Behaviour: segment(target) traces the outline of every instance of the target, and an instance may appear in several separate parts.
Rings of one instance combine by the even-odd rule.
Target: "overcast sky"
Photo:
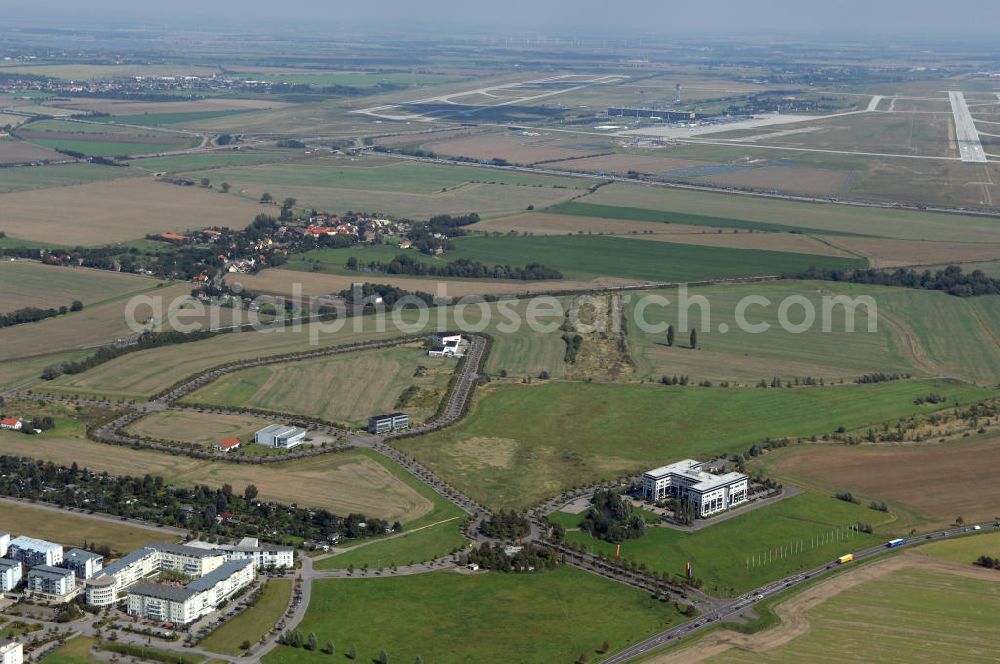
[[[742,34],[781,35],[835,34],[892,40],[929,36],[996,37],[1000,26],[1000,1],[994,0],[760,0],[632,0],[624,3],[611,0],[404,0],[290,0],[271,2],[250,0],[44,0],[40,2],[11,2],[4,11],[8,18],[63,20],[78,20],[89,25],[154,22],[186,24],[203,19],[217,20],[226,16],[239,23],[259,20],[273,26],[279,23],[318,26],[369,26],[373,29],[427,31],[467,28],[480,32],[502,32],[518,34],[565,34],[579,31],[591,34],[600,32],[698,36]]]

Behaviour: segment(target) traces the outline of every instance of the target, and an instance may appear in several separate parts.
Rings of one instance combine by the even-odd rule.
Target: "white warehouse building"
[[[682,461],[648,471],[643,476],[643,498],[652,501],[674,498],[692,505],[697,516],[703,518],[744,503],[748,500],[749,484],[748,475],[732,472],[718,475],[702,470],[703,463],[690,459]]]
[[[307,431],[300,428],[274,424],[259,430],[255,434],[255,443],[269,447],[288,449],[294,447],[303,443]]]

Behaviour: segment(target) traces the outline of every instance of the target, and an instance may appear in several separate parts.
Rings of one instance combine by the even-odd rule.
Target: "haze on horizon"
[[[721,0],[706,4],[645,0],[619,5],[593,0],[548,0],[542,3],[517,0],[474,7],[465,0],[385,0],[375,3],[350,3],[339,0],[287,0],[281,3],[247,3],[240,0],[176,0],[170,3],[155,3],[132,0],[92,0],[84,4],[73,0],[49,0],[43,3],[19,3],[5,9],[5,21],[39,21],[51,24],[77,23],[82,27],[115,27],[153,22],[159,25],[226,29],[227,25],[244,29],[259,22],[262,29],[294,28],[306,21],[315,29],[343,27],[421,32],[431,35],[460,31],[526,34],[634,34],[693,37],[734,35],[788,37],[812,35],[893,41],[912,39],[944,40],[959,37],[964,40],[994,37],[1000,21],[1000,4],[989,0],[962,0],[945,4],[937,0],[847,0],[820,2],[809,0],[760,0],[756,2]]]

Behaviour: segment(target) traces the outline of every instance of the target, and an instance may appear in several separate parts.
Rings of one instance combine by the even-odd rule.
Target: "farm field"
[[[991,532],[939,542],[935,542],[915,549],[914,553],[929,557],[953,562],[962,565],[970,565],[982,555],[988,555],[992,557],[1000,557],[1000,532]]]
[[[771,475],[826,492],[851,491],[866,504],[872,500],[887,502],[902,521],[893,529],[902,535],[909,526],[948,527],[959,515],[969,522],[991,519],[1000,513],[1000,489],[995,480],[1000,469],[1000,437],[985,435],[943,443],[920,443],[863,445],[859,446],[815,445],[776,450],[753,463]],[[925,489],[932,485],[936,488],[932,493]]]
[[[85,306],[122,296],[129,293],[147,290],[155,287],[157,282],[133,275],[87,269],[44,265],[33,261],[0,262],[0,291],[4,295],[0,304],[0,314],[28,306],[42,308],[68,306],[75,300],[80,300]]]
[[[146,234],[205,227],[209,225],[244,228],[263,208],[257,204],[194,187],[183,188],[145,178],[127,178],[119,180],[41,190],[0,194],[0,206],[5,210],[4,231],[12,236],[23,240],[49,242],[56,236],[62,245],[97,245],[139,238]]]
[[[460,517],[437,525],[432,525],[416,531],[406,531],[400,536],[360,544],[328,558],[315,562],[314,569],[345,569],[349,567],[360,569],[366,566],[374,570],[395,565],[400,566],[432,560],[448,554],[457,548],[466,546],[468,542],[458,531],[462,521]]]
[[[546,165],[552,169],[597,173],[603,172],[619,175],[627,175],[630,171],[657,175],[664,175],[674,170],[698,168],[711,165],[711,162],[675,158],[666,155],[628,154],[607,154],[555,162]]]
[[[580,180],[518,173],[494,173],[471,167],[377,160],[371,165],[358,164],[342,158],[330,158],[312,163],[272,164],[200,171],[198,176],[231,183],[235,192],[255,200],[264,192],[271,193],[278,201],[289,196],[297,198],[298,204],[332,212],[355,210],[375,211],[406,218],[427,218],[439,214],[463,214],[474,212],[485,215],[525,210],[529,205],[541,207],[562,202],[587,185]]]
[[[405,408],[415,423],[423,422],[434,414],[445,392],[457,361],[447,358],[429,358],[421,344],[411,344],[406,346],[380,349],[252,368],[226,375],[187,396],[184,402],[231,407],[242,406],[309,416],[361,428],[367,426],[368,417]],[[415,395],[403,402],[402,397],[411,387],[416,389]]]
[[[113,140],[117,137],[124,137],[123,140],[128,141],[134,138],[155,139],[150,142],[160,142],[162,138],[168,142],[183,141],[188,139],[184,135],[174,132],[163,132],[150,128],[144,128],[112,124],[99,121],[41,120],[32,122],[22,130],[35,134],[80,134],[93,135],[96,140]]]
[[[52,355],[67,351],[85,349],[106,344],[130,335],[134,332],[128,326],[125,313],[128,308],[130,296],[140,293],[148,297],[162,297],[167,305],[176,298],[187,298],[190,294],[190,285],[179,283],[159,286],[158,282],[151,280],[136,281],[147,284],[146,290],[122,294],[101,303],[86,307],[82,310],[30,323],[21,324],[0,329],[0,360],[24,359],[37,356]],[[139,306],[136,310],[137,317],[148,316],[150,309]]]
[[[54,511],[38,506],[5,502],[0,507],[0,530],[18,535],[26,535],[57,542],[68,547],[106,545],[121,556],[154,541],[174,540],[173,536],[165,532],[157,532],[155,528],[140,528],[132,525],[99,519],[68,511]]]
[[[974,264],[966,266],[968,262],[996,260],[1000,259],[1000,243],[958,243],[943,241],[910,241],[894,239],[847,237],[828,238],[829,241],[867,258],[873,267],[886,268],[904,266],[955,263],[961,264],[964,272],[970,272],[978,266]]]
[[[846,194],[851,191],[854,178],[851,172],[839,170],[788,165],[789,166],[765,166],[723,174],[703,176],[694,178],[693,182],[706,183],[726,187],[746,188],[761,191],[777,190],[783,193],[791,193],[813,195],[837,195]]]
[[[558,270],[568,279],[587,280],[604,277],[649,281],[683,282],[709,279],[796,273],[812,267],[847,268],[861,265],[860,260],[785,252],[654,242],[637,242],[622,237],[576,236],[494,237],[474,236],[455,240],[455,249],[437,259],[410,252],[411,256],[431,265],[463,259],[494,265],[524,266],[535,262]],[[389,262],[400,252],[389,248],[357,246],[345,249],[319,249],[308,252],[299,260],[314,264],[318,262],[330,271],[350,274],[343,266],[351,255],[364,265],[371,261]],[[313,269],[302,263],[292,263],[289,267]],[[558,288],[558,281],[551,281],[552,286]]]
[[[124,116],[130,119],[134,116],[145,117],[168,114],[258,110],[294,107],[294,105],[276,100],[257,99],[217,98],[196,100],[158,101],[139,101],[93,98],[51,99],[45,105],[53,105],[77,111],[107,113],[113,116]],[[107,121],[124,121],[120,117]]]
[[[0,165],[25,164],[43,160],[50,160],[55,161],[68,160],[69,158],[47,148],[24,141],[15,140],[10,138],[0,138]]]
[[[629,330],[633,357],[640,375],[656,380],[663,374],[684,374],[712,380],[758,381],[769,376],[795,377],[852,378],[875,371],[902,372],[935,376],[952,376],[991,386],[1000,367],[1000,348],[990,332],[995,321],[998,297],[957,298],[941,292],[827,282],[789,281],[766,284],[715,286],[690,290],[688,297],[704,296],[710,307],[704,330],[698,305],[689,306],[690,327],[699,327],[698,352],[691,352],[679,321],[681,302],[677,291],[652,291],[649,295],[670,298],[668,306],[637,300],[631,305]],[[781,302],[790,297],[807,299],[816,313],[816,323],[803,333],[791,333],[780,326],[777,313]],[[845,308],[839,305],[823,316],[823,297],[872,297],[877,307],[876,331],[869,332],[869,313],[863,305],[856,308],[853,331],[846,325]],[[745,312],[747,326],[738,324],[734,312],[742,299],[749,296],[765,297],[770,304],[749,306]],[[678,332],[674,348],[665,344],[665,325],[672,324]],[[804,319],[803,307],[797,305],[789,311],[789,322],[798,323]],[[755,324],[770,325],[764,332],[753,333]],[[823,331],[824,317],[829,325],[829,331]],[[947,339],[962,340],[953,345]]]
[[[892,517],[825,495],[803,493],[716,524],[694,533],[684,533],[665,527],[647,527],[644,537],[623,542],[621,546],[621,558],[646,564],[650,569],[683,578],[686,563],[691,562],[696,577],[704,582],[702,590],[712,595],[732,597],[777,579],[830,562],[847,552],[867,548],[881,541],[881,535],[852,532],[849,528],[860,521],[877,526]],[[553,516],[568,529],[567,539],[592,551],[614,557],[615,545],[595,538],[577,527],[583,516],[558,512]],[[775,560],[754,566],[747,563],[747,558],[767,556],[770,550]],[[803,552],[787,553],[788,548],[802,546]],[[784,555],[773,552],[780,547],[786,548]]]
[[[586,140],[592,144],[581,144],[577,137],[565,137],[544,133],[540,136],[527,136],[493,133],[488,133],[428,142],[421,145],[422,149],[447,156],[459,156],[482,160],[500,159],[516,164],[529,164],[582,157],[594,153],[611,151],[611,143],[598,138]]]
[[[430,490],[419,491],[373,455],[362,452],[335,453],[317,458],[262,465],[251,465],[206,461],[148,450],[109,446],[88,440],[77,429],[58,426],[49,432],[31,437],[4,431],[0,433],[0,446],[5,452],[68,465],[74,462],[93,471],[135,476],[162,475],[166,481],[187,485],[202,484],[217,487],[228,484],[241,493],[249,483],[257,486],[263,499],[327,509],[336,514],[360,513],[389,520],[399,520],[405,523],[440,512],[450,516],[451,507]]]
[[[190,154],[160,157],[151,157],[132,160],[129,166],[153,172],[176,172],[244,165],[287,158],[290,153],[276,152],[230,152],[216,151],[209,153]],[[223,180],[216,180],[217,185]]]
[[[514,281],[491,279],[478,280],[466,279],[436,279],[379,274],[372,279],[380,284],[390,285],[412,292],[423,292],[435,295],[441,293],[449,297],[463,297],[471,295],[520,295],[550,291],[590,290],[637,283],[633,280],[608,278],[588,280],[530,281]],[[258,293],[291,295],[295,286],[300,287],[302,295],[317,297],[350,289],[360,278],[356,273],[344,274],[331,274],[311,271],[308,257],[296,258],[289,262],[290,269],[272,268],[253,274],[234,274],[225,276],[226,283],[238,283],[251,292]],[[385,253],[386,258],[390,260],[399,252]],[[331,270],[336,270],[336,262],[327,266]]]
[[[850,431],[920,412],[933,412],[933,407],[913,405],[914,399],[934,391],[963,403],[990,397],[994,392],[956,382],[907,381],[891,383],[791,389],[666,387],[658,385],[629,385],[554,383],[527,386],[507,384],[483,389],[471,414],[459,424],[441,431],[399,441],[399,446],[476,499],[493,508],[524,508],[571,487],[639,472],[688,456],[699,457],[742,451],[763,439],[827,434],[842,426]]]
[[[566,566],[539,574],[463,574],[443,572],[393,578],[320,580],[314,583],[311,606],[299,629],[304,633],[316,632],[320,645],[332,638],[340,654],[349,650],[352,643],[358,648],[359,661],[371,660],[384,648],[392,661],[411,662],[418,656],[436,664],[457,664],[462,662],[544,664],[567,661],[586,652],[595,663],[602,658],[594,652],[607,640],[613,651],[678,622],[679,616],[669,604],[663,604],[642,592]],[[282,646],[264,658],[265,664],[292,664],[327,661],[328,656]],[[579,597],[601,597],[601,602],[580,602]],[[369,609],[374,606],[384,607],[376,612]]]
[[[245,639],[255,644],[280,620],[290,602],[292,591],[292,580],[278,578],[267,580],[260,596],[254,606],[245,610],[216,629],[198,643],[199,647],[215,652],[237,655],[241,652],[240,645]]]
[[[722,634],[695,641],[691,647],[717,655],[697,660],[718,664],[789,664],[806,661],[831,661],[860,664],[876,661],[891,664],[931,663],[944,660],[986,664],[992,657],[993,614],[1000,606],[1000,583],[988,581],[988,576],[915,563],[892,566],[885,560],[885,572],[875,567],[853,571],[842,579],[836,578],[778,604],[775,609],[787,623],[767,632],[731,640],[736,649],[722,645]],[[685,660],[665,656],[652,661],[660,664]],[[674,655],[679,658],[690,655],[687,648]],[[860,575],[858,580],[849,579],[852,574]]]
[[[828,204],[816,204],[732,195],[684,191],[624,184],[613,184],[601,188],[593,194],[580,199],[580,203],[641,209],[652,215],[657,212],[691,214],[799,228],[818,234],[848,234],[916,240],[934,240],[944,237],[953,242],[1000,242],[1000,230],[992,219],[885,208],[867,208]]]
[[[151,154],[195,147],[200,143],[200,139],[191,139],[163,137],[112,136],[110,140],[103,140],[98,134],[61,132],[33,132],[25,130],[18,133],[27,140],[35,144],[55,150],[65,150],[82,153],[88,156],[100,156],[109,157],[121,155]]]
[[[411,311],[405,311],[399,318],[405,327],[397,328],[391,319],[385,320],[384,329],[379,329],[379,317],[369,316],[354,318],[342,323],[302,325],[300,330],[287,329],[268,332],[228,334],[202,341],[185,344],[183,353],[171,346],[129,354],[74,376],[64,376],[45,385],[45,391],[62,393],[112,395],[122,398],[147,398],[183,379],[205,369],[237,359],[270,356],[328,346],[345,345],[369,340],[398,338],[415,334],[457,328],[456,315],[461,316],[465,325],[476,326],[482,321],[482,307],[474,305],[435,308],[425,322]],[[561,369],[564,347],[562,340],[554,331],[563,320],[563,312],[547,313],[542,309],[535,318],[540,326],[551,326],[552,331],[536,331],[524,324],[517,326],[515,332],[495,334],[496,344],[488,367],[506,367],[510,372],[535,374],[543,368],[553,371]],[[527,303],[515,302],[508,305],[488,304],[489,323],[484,330],[492,333],[512,319],[524,321]]]
[[[134,169],[79,163],[31,167],[9,168],[4,170],[3,178],[0,182],[0,194],[20,190],[83,184],[134,176],[138,173]],[[2,143],[0,143],[0,153],[2,153]]]
[[[224,438],[235,437],[240,439],[241,447],[253,444],[254,432],[275,422],[248,415],[205,413],[166,410],[152,413],[138,420],[129,426],[127,430],[132,434],[163,440],[193,443],[208,448]]]

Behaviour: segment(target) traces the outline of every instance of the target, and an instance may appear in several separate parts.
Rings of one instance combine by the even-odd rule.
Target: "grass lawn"
[[[203,447],[210,447],[224,438],[235,437],[240,439],[241,447],[229,454],[238,453],[249,447],[264,447],[253,444],[253,433],[275,422],[272,420],[246,415],[205,413],[176,411],[160,411],[149,414],[128,426],[129,432],[162,440],[175,441],[198,444]]]
[[[742,451],[768,437],[807,436],[833,432],[839,425],[851,430],[920,412],[931,412],[935,407],[914,405],[914,399],[934,391],[964,403],[987,398],[994,392],[954,381],[903,381],[883,384],[788,389],[669,387],[658,385],[629,385],[562,383],[499,386],[483,391],[472,413],[457,425],[428,435],[400,440],[400,446],[475,498],[494,508],[523,508],[573,486],[642,471],[687,456],[703,457],[718,453]]]
[[[407,254],[431,264],[442,264],[460,259],[478,261],[490,265],[524,266],[530,263],[538,263],[558,270],[568,279],[591,279],[603,276],[640,280],[681,282],[707,279],[797,273],[810,267],[843,268],[862,266],[859,260],[787,252],[730,248],[660,242],[638,242],[628,239],[605,236],[572,235],[568,236],[538,236],[466,237],[456,241],[454,250],[435,259],[412,252]],[[373,261],[388,262],[401,251],[388,247],[358,246],[346,249],[313,250],[288,266],[293,269],[313,269],[316,260],[329,271],[344,273],[347,258],[353,255],[362,263]]]
[[[320,646],[333,639],[339,656],[356,644],[360,662],[371,661],[383,648],[394,662],[412,662],[418,655],[428,664],[452,664],[475,662],[482,664],[548,664],[571,661],[586,652],[594,663],[603,658],[594,652],[607,640],[612,652],[678,622],[679,617],[671,605],[652,599],[648,594],[569,567],[535,574],[509,575],[489,572],[472,576],[448,572],[391,578],[328,580],[314,582],[310,608],[299,628],[305,635],[315,631]],[[267,664],[291,664],[328,661],[328,655],[282,647],[263,658]]]
[[[453,520],[414,531],[404,531],[404,535],[353,547],[342,553],[315,563],[315,569],[343,569],[350,566],[360,568],[366,565],[370,568],[377,569],[381,567],[402,566],[427,561],[450,553],[457,548],[465,546],[468,542],[457,530],[463,521],[460,517]]]
[[[800,662],[815,662],[908,664],[942,662],[986,663],[995,661],[996,614],[1000,609],[1000,584],[922,569],[903,569],[848,589],[804,612],[809,627],[787,643],[777,643],[775,647],[752,651],[730,649],[708,660],[714,664],[796,664]]]
[[[43,659],[44,664],[88,664],[93,661],[90,656],[90,650],[95,645],[96,639],[80,635],[70,639],[64,644],[52,653]]]
[[[246,639],[252,644],[257,643],[281,618],[288,606],[292,590],[292,581],[288,579],[270,579],[266,583],[262,592],[255,605],[244,611],[215,630],[199,643],[199,647],[221,653],[236,655],[241,652],[240,645]]]
[[[416,423],[429,418],[436,410],[454,370],[456,361],[429,358],[421,345],[409,345],[251,368],[227,375],[186,397],[186,402],[234,407],[243,406],[300,414],[359,427],[366,425],[369,417],[398,409],[407,410]],[[401,398],[410,387],[418,388],[414,395],[401,402]]]
[[[890,517],[862,506],[841,501],[831,496],[804,493],[717,524],[695,533],[685,533],[664,527],[647,527],[646,536],[622,543],[622,557],[646,564],[651,570],[683,576],[686,562],[692,562],[696,576],[704,582],[703,589],[713,595],[734,596],[773,580],[832,561],[842,554],[868,547],[884,539],[877,535],[855,534],[843,528],[861,522],[876,525]],[[567,540],[613,557],[616,545],[593,538],[586,532],[575,530],[567,532]],[[775,553],[776,560],[756,566],[748,565],[747,558],[767,555],[780,547],[785,547],[785,558]],[[582,516],[556,512],[558,521],[568,527],[576,527]],[[787,553],[789,547],[805,547],[801,552]]]
[[[70,163],[35,167],[5,168],[0,183],[0,193],[37,188],[83,184],[138,175],[138,172],[130,168],[117,167],[86,163]]]
[[[996,558],[1000,558],[1000,532],[989,532],[984,534],[979,534],[933,543],[918,547],[914,551],[920,554],[964,564],[971,564],[982,555],[986,555]],[[998,581],[1000,581],[1000,572],[997,573]]]

